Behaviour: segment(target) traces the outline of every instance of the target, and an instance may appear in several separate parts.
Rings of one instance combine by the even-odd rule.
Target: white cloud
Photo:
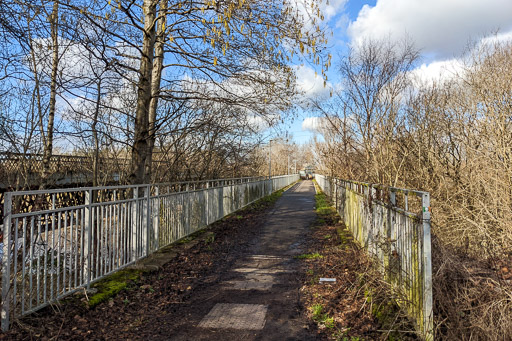
[[[343,11],[348,0],[339,0],[321,1],[319,4],[314,2],[311,0],[291,0],[284,5],[288,7],[302,19],[304,26],[306,30],[311,30],[315,28],[312,18],[317,18],[317,14],[315,11],[316,6],[318,4],[320,9],[321,13],[324,17],[324,22],[329,22],[333,18]],[[315,5],[312,7],[312,1]],[[320,21],[319,17],[317,20]]]
[[[443,82],[454,78],[458,74],[462,71],[463,66],[460,60],[456,59],[451,59],[443,61],[436,61],[428,64],[424,63],[419,67],[410,72],[413,80],[417,86],[425,83],[429,83],[433,81]]]
[[[332,87],[331,83],[327,82],[324,88],[324,80],[320,74],[315,74],[315,70],[307,66],[303,65],[301,66],[295,66],[296,71],[297,81],[296,79],[298,89],[306,100],[321,97],[325,97],[329,96],[330,91]]]
[[[275,114],[271,114],[269,118],[263,118],[263,117],[250,114],[248,114],[245,118],[245,119],[247,123],[251,128],[254,132],[260,133],[270,128],[271,124],[271,121],[279,119],[279,115]],[[238,118],[241,120],[244,118],[240,117]]]
[[[341,12],[343,11],[348,0],[330,0],[332,1],[321,2],[320,8],[322,11],[324,15],[324,19],[328,22],[329,21]]]
[[[335,24],[335,27],[336,29],[345,31],[350,21],[349,16],[346,14],[342,14],[338,19]]]
[[[59,36],[58,41],[59,52],[58,63],[58,73],[61,81],[65,83],[72,81],[77,84],[86,83],[95,77],[95,72],[98,74],[104,73],[106,68],[105,61],[96,57],[102,54],[95,46],[90,46],[89,49],[78,43]],[[34,40],[34,46],[36,59],[37,71],[46,75],[50,74],[52,69],[53,53],[53,44],[50,38],[38,38]],[[124,62],[136,68],[138,62],[129,61],[123,59]],[[32,67],[31,62],[27,54],[24,61]]]
[[[512,31],[509,32],[501,33],[500,33],[488,36],[484,38],[479,42],[479,46],[476,47],[481,48],[487,49],[492,46],[496,44],[511,43],[512,41]]]
[[[321,133],[325,125],[324,118],[318,117],[308,117],[303,120],[302,125],[302,130],[305,131],[309,131],[319,133]]]
[[[492,53],[497,46],[512,46],[512,32],[509,33],[497,34],[486,37],[482,39],[473,46],[471,50],[467,51],[466,56],[461,56],[461,58],[455,58],[424,63],[419,67],[410,72],[410,74],[416,86],[434,81],[441,82],[452,80],[457,76],[462,76],[466,70],[464,59],[467,57],[471,59],[471,55],[487,55]]]
[[[475,39],[498,29],[504,32],[512,32],[512,0],[430,0],[426,1],[416,0],[378,0],[375,7],[363,6],[356,20],[349,25],[348,33],[352,40],[356,44],[366,38],[390,38],[399,40],[405,37],[411,38],[418,48],[433,59],[448,59],[461,54],[470,39]]]

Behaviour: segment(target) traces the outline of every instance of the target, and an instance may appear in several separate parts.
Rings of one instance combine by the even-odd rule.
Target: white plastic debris
[[[336,278],[320,278],[319,281],[319,283],[334,283],[336,282]]]

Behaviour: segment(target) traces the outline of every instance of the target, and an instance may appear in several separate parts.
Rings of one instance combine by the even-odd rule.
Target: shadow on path
[[[311,330],[306,319],[303,315],[299,292],[301,281],[298,271],[299,261],[293,257],[305,251],[305,239],[316,216],[314,209],[315,202],[314,198],[315,190],[311,181],[304,181],[295,185],[283,194],[274,207],[266,216],[266,220],[261,230],[228,270],[220,274],[219,281],[194,294],[189,305],[178,312],[183,316],[180,323],[169,326],[169,333],[165,335],[153,335],[155,339],[166,338],[174,340],[318,340],[317,331]],[[166,315],[159,320],[152,323],[166,323]]]
[[[88,298],[81,294],[69,296],[57,305],[45,308],[16,322],[7,334],[0,333],[0,339],[19,340],[81,340],[85,339],[104,340],[245,340],[319,340],[315,325],[306,319],[299,292],[302,284],[303,275],[299,272],[300,261],[294,257],[306,251],[306,239],[310,234],[310,227],[316,216],[314,209],[314,188],[311,181],[303,181],[288,189],[269,211],[264,211],[268,204],[248,209],[239,216],[233,215],[213,225],[191,242],[171,245],[166,255],[158,255],[148,260],[150,272],[138,272],[138,279],[125,279],[127,287],[116,295],[92,308],[87,305]]]

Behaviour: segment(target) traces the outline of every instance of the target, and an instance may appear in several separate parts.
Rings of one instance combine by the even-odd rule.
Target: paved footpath
[[[181,324],[173,327],[169,339],[176,340],[317,340],[316,332],[307,328],[308,323],[302,313],[299,299],[300,279],[297,272],[300,261],[293,257],[305,251],[305,237],[315,218],[314,186],[311,181],[304,181],[295,185],[284,193],[268,216],[261,232],[246,251],[222,277],[219,283],[207,289],[211,291],[211,298],[200,303],[210,312],[197,317],[191,310]]]

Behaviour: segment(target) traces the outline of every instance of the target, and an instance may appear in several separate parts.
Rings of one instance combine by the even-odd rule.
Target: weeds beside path
[[[410,326],[393,303],[387,297],[389,293],[385,284],[380,281],[380,276],[374,269],[371,262],[360,247],[354,242],[350,233],[340,222],[340,218],[323,193],[317,193],[316,198],[316,206],[317,218],[312,230],[307,253],[298,257],[302,260],[305,279],[301,294],[308,310],[308,317],[316,322],[326,337],[333,340],[352,341],[358,340],[415,339],[414,333],[403,333],[392,330],[411,330]],[[321,278],[329,279],[320,283]]]

